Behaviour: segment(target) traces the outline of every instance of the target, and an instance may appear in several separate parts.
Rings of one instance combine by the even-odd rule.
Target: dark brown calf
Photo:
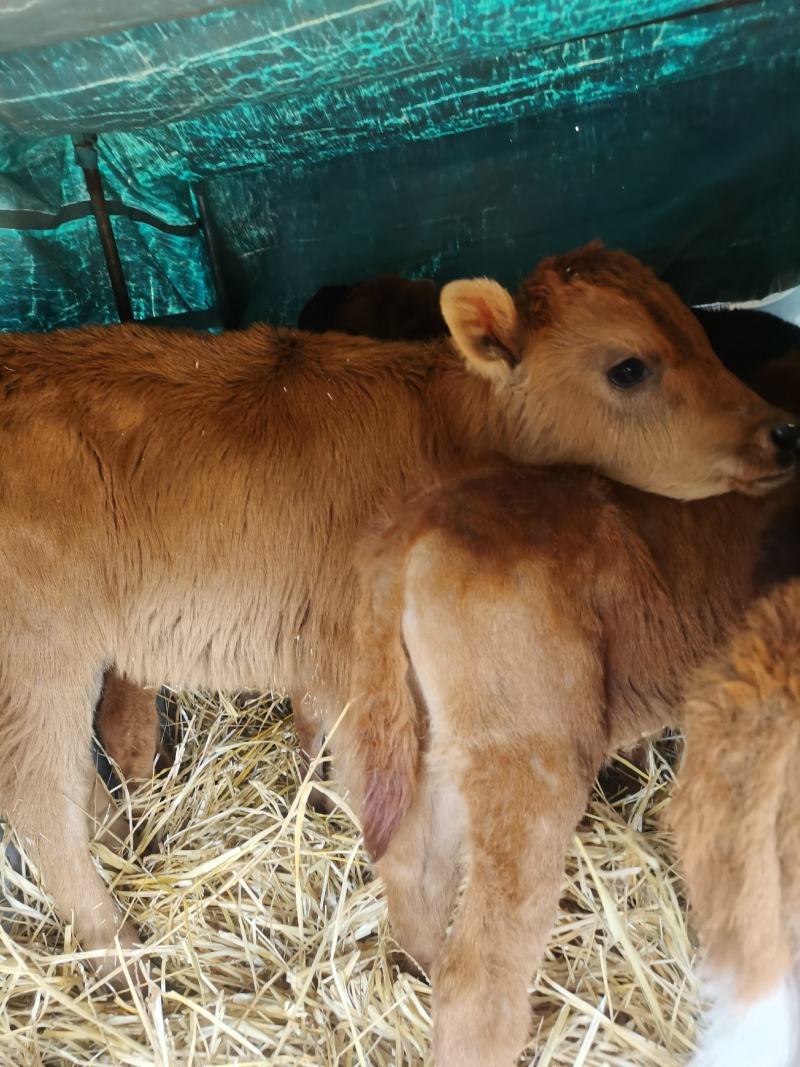
[[[390,339],[431,339],[446,334],[447,328],[439,307],[440,288],[430,279],[413,280],[395,275],[385,275],[352,285],[327,286],[316,292],[300,313],[297,326],[317,332],[333,331]],[[706,334],[713,349],[725,366],[739,377],[749,381],[761,366],[800,348],[800,327],[762,310],[718,307],[693,307],[692,312]]]
[[[386,275],[366,280],[355,286],[329,286],[319,290],[303,309],[298,319],[298,327],[316,332],[336,331],[388,340],[432,340],[447,333],[447,326],[440,310],[440,289],[431,279],[411,280],[394,275]]]

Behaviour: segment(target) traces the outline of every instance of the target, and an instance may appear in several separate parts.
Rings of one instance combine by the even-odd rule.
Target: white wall
[[[729,306],[736,307],[757,308],[767,311],[796,325],[800,326],[800,286],[796,288],[772,295],[763,299],[734,304]]]

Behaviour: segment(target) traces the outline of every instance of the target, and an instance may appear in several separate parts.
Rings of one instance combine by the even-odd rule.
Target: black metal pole
[[[134,320],[129,296],[122,266],[104,195],[102,180],[98,167],[96,145],[97,137],[93,134],[85,134],[80,137],[73,137],[76,161],[83,171],[85,181],[105,258],[108,273],[120,322],[129,322]]]
[[[203,234],[215,291],[217,308],[222,324],[225,329],[235,328],[237,324],[233,312],[221,263],[219,244],[208,210],[204,190],[201,184],[195,184],[190,187],[197,207],[199,224]]]

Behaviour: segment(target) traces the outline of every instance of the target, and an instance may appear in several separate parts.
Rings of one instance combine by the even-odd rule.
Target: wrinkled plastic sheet
[[[446,278],[471,272],[492,273],[510,285],[542,255],[597,235],[652,260],[691,300],[746,299],[797,282],[800,227],[797,205],[800,25],[797,0],[772,0],[710,5],[677,0],[511,3],[506,0],[315,0],[237,5],[165,3],[160,21],[155,0],[147,0],[155,21],[129,25],[121,5],[111,0],[103,7],[108,33],[94,38],[53,31],[41,47],[29,27],[28,47],[0,53],[0,329],[37,329],[116,317],[92,215],[63,219],[87,198],[69,135],[88,130],[99,133],[100,165],[136,317],[145,318],[210,308],[216,303],[207,249],[198,228],[192,184],[203,183],[222,250],[223,276],[238,320],[264,316],[289,321],[316,286],[388,270]]]
[[[365,119],[385,120],[388,127],[428,123],[437,137],[448,114],[474,115],[473,126],[504,119],[552,106],[560,91],[556,81],[565,74],[575,78],[574,94],[592,93],[593,67],[607,71],[613,93],[639,74],[636,62],[669,53],[669,60],[660,64],[664,76],[704,61],[699,52],[713,38],[717,63],[742,62],[724,30],[759,24],[770,4],[746,4],[732,15],[690,18],[710,5],[694,0],[541,0],[527,4],[498,0],[271,0],[187,17],[0,55],[0,120],[22,132],[50,134],[85,128],[100,133],[145,129],[205,117],[241,105],[262,105],[277,134],[320,126],[314,116],[322,113],[330,119],[343,107],[353,124]],[[13,21],[14,11],[0,8],[0,38],[12,40],[13,28],[3,30],[4,20]],[[235,131],[243,121],[235,115],[227,125]],[[341,123],[323,122],[322,134]]]

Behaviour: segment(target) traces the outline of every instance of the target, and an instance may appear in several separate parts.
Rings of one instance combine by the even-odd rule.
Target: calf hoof
[[[504,1020],[493,1018],[488,1010],[483,1010],[475,1021],[463,1013],[461,1017],[442,1019],[441,1013],[437,1013],[434,988],[434,1018],[433,1061],[436,1067],[515,1067],[525,1042],[511,1044],[506,1040],[502,1030]]]
[[[122,855],[128,852],[141,859],[161,851],[161,835],[157,833],[147,836],[145,828],[138,826],[132,826],[126,810],[121,809],[115,817],[97,833],[96,841],[117,855]]]
[[[391,961],[397,967],[399,972],[406,974],[418,980],[430,985],[430,970],[425,970],[423,966],[402,949],[399,949],[392,954]]]
[[[123,993],[132,989],[141,989],[145,987],[149,978],[149,968],[145,960],[139,958],[135,950],[140,950],[142,946],[138,932],[132,922],[126,921],[120,928],[113,946],[107,948],[103,954],[93,957],[91,961],[92,968],[103,985],[116,992]]]
[[[116,854],[120,854],[129,840],[131,828],[126,810],[120,807],[113,816],[103,825],[103,816],[96,817],[95,824],[96,841]]]
[[[307,805],[314,811],[320,814],[328,815],[332,813],[333,809],[333,804],[328,796],[316,787],[312,787],[308,796]]]
[[[156,776],[171,769],[175,761],[177,746],[170,740],[162,739],[157,748],[153,768],[153,774]]]
[[[162,835],[159,831],[146,838],[144,829],[138,828],[134,833],[134,850],[137,856],[142,859],[152,855],[160,854],[162,850]]]
[[[133,811],[126,807],[118,807],[116,802],[98,781],[98,792],[95,806],[94,829],[96,841],[119,856],[129,849],[138,857],[144,857],[156,852],[160,851],[161,835],[157,833],[146,836],[146,829],[139,824],[145,812],[141,798],[134,798]]]

